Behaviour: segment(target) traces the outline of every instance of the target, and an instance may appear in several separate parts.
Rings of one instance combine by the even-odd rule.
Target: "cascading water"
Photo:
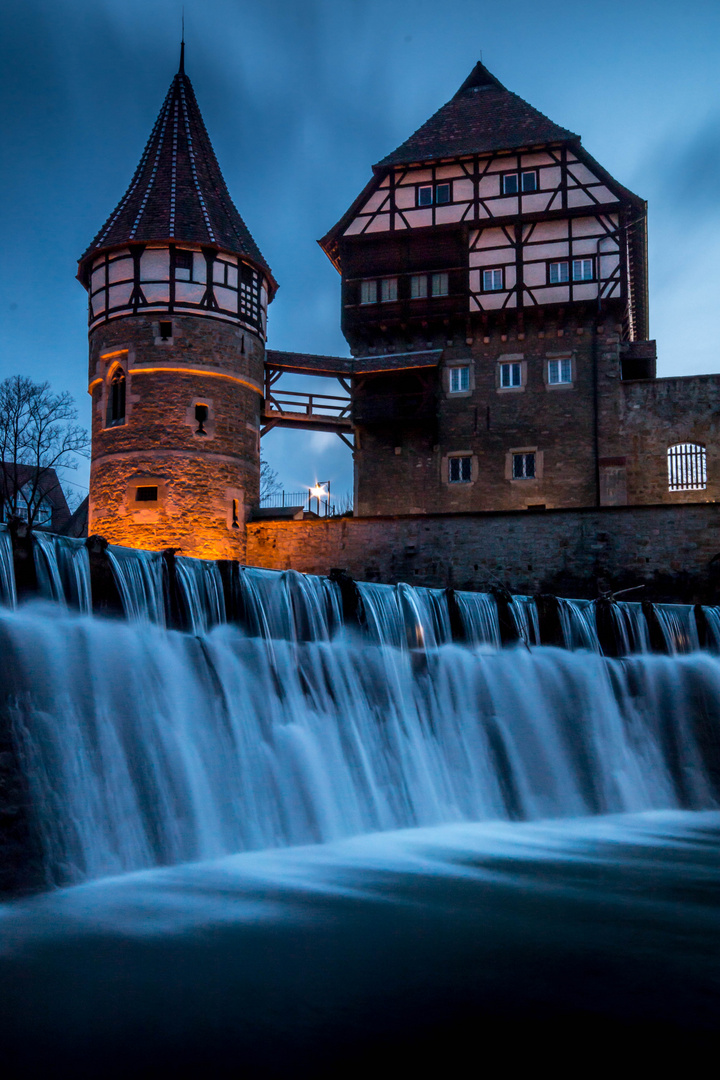
[[[710,898],[720,885],[720,738],[720,610],[667,605],[553,600],[360,583],[355,593],[328,579],[114,548],[99,557],[78,541],[34,536],[34,565],[40,600],[25,603],[29,587],[19,571],[17,607],[12,545],[0,529],[0,799],[0,840],[19,836],[39,860],[45,884],[73,886],[0,907],[0,973],[5,991],[0,1030],[4,1054],[27,1075],[133,1075],[140,1061],[157,1075],[337,1076],[363,1051],[365,1076],[396,1047],[394,1073],[424,1075],[426,1032],[433,1032],[454,1076],[477,1046],[527,1035],[532,1061],[543,1038],[563,1047],[573,1031],[587,1044],[625,1048],[630,1024],[696,1045],[715,1026],[720,923]],[[24,797],[29,830],[11,831]],[[542,646],[543,633],[566,647]]]

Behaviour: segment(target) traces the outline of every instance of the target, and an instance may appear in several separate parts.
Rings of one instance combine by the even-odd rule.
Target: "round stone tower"
[[[78,277],[89,292],[89,391],[92,397],[92,454],[88,528],[116,544],[149,549],[176,547],[184,554],[210,558],[245,558],[245,518],[259,497],[260,435],[267,306],[277,288],[269,268],[230,197],[182,61],[127,192],[80,261]]]

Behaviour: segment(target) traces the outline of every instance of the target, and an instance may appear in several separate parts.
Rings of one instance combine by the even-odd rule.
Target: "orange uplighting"
[[[195,369],[180,367],[160,366],[162,367],[152,367],[130,368],[129,374],[154,373],[162,373],[164,372],[194,375],[224,379],[229,381],[233,381],[249,388],[264,397],[263,391],[257,384],[234,375],[218,372],[200,369]]]

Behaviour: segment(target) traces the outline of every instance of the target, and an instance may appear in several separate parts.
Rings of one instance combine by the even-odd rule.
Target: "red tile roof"
[[[128,190],[82,257],[81,264],[96,251],[136,241],[168,241],[208,244],[248,258],[272,277],[271,272],[251,234],[233,203],[216,158],[190,82],[182,68],[174,78]]]
[[[389,166],[431,161],[444,158],[538,145],[550,142],[577,140],[578,136],[556,124],[515,94],[507,90],[479,61],[456,95],[392,153],[381,160],[374,168],[383,169]]]

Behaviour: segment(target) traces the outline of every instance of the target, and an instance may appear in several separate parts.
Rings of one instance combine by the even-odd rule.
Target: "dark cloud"
[[[681,12],[667,0],[607,0],[601,5],[578,5],[553,12],[531,0],[504,7],[485,0],[457,0],[445,6],[426,0],[186,0],[187,68],[232,194],[281,285],[269,319],[272,346],[319,352],[347,351],[339,327],[339,278],[315,242],[341,215],[370,176],[371,165],[394,148],[452,95],[480,54],[503,81],[559,123],[583,134],[584,142],[623,183],[635,183],[638,161],[646,160],[635,187],[651,195],[656,170],[641,151],[646,130],[670,109],[692,116],[716,80],[720,6],[699,3]],[[21,369],[71,391],[86,410],[85,295],[74,277],[76,260],[125,190],[177,66],[181,0],[4,0],[0,13],[0,118],[3,146],[0,195],[4,257],[0,262],[1,376]],[[659,205],[696,198],[709,209],[718,186],[718,126],[687,140],[684,162],[667,170],[670,197],[658,191]],[[349,454],[331,444],[322,453],[320,471],[341,486],[350,487]],[[286,433],[273,432],[266,447],[280,471],[303,455]],[[665,146],[671,156],[677,142],[676,125],[669,121]],[[668,83],[663,64],[667,57],[683,78]],[[624,26],[608,49],[608,29]]]

